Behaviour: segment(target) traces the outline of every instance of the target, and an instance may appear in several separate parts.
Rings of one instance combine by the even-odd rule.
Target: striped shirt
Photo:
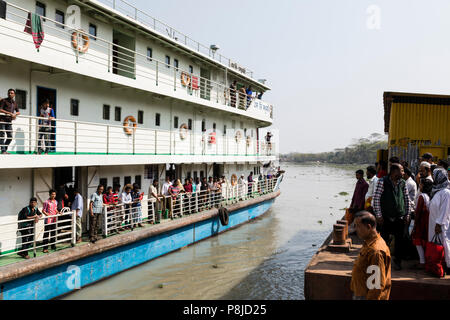
[[[379,180],[375,188],[375,190],[373,198],[373,207],[376,217],[382,217],[381,204],[381,197],[384,191],[384,179],[379,179]],[[412,210],[409,197],[408,190],[405,182],[403,190],[403,194],[405,205],[405,216],[409,216],[412,211]],[[397,183],[397,184],[400,183],[400,179]],[[394,184],[393,180],[392,183]]]

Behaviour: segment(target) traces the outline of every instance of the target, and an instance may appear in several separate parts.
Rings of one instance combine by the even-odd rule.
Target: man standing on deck
[[[74,195],[75,195],[73,203],[71,205],[71,209],[72,211],[76,211],[76,239],[77,243],[81,243],[82,239],[82,226],[83,206],[83,199],[78,189],[74,189]]]
[[[104,191],[103,185],[99,185],[96,192],[91,195],[90,200],[89,206],[89,210],[90,218],[89,216],[90,226],[90,231],[89,229],[90,237],[90,241],[94,244],[97,240],[97,232],[102,212],[103,212],[103,199],[102,195]]]
[[[13,130],[12,125],[12,120],[15,120],[18,115],[20,115],[18,104],[15,100],[15,95],[16,93],[14,89],[8,89],[8,98],[4,99],[0,101],[0,144],[1,154],[8,154],[7,151],[9,146],[12,141],[12,134]],[[3,136],[6,138],[3,141]]]
[[[18,227],[21,238],[22,246],[18,255],[25,259],[29,259],[28,250],[32,246],[35,236],[33,228],[35,223],[38,223],[39,219],[43,214],[38,210],[37,205],[37,199],[33,197],[30,200],[29,205],[21,210],[18,216],[18,220],[19,222]]]
[[[163,203],[163,213],[164,213],[168,210],[172,211],[171,210],[170,204],[171,202],[171,196],[169,192],[169,189],[172,184],[170,181],[170,177],[168,176],[166,176],[165,181],[162,186],[161,191],[162,196],[164,196]],[[172,213],[170,211],[169,215],[170,217]]]
[[[377,185],[379,179],[378,179],[376,175],[377,173],[376,168],[373,166],[369,166],[368,168],[367,166],[366,174],[369,181],[369,185],[368,190],[365,196],[365,209],[372,213],[373,213],[373,197],[376,185]]]
[[[382,237],[378,233],[376,229],[376,220],[374,216],[366,211],[361,211],[355,215],[355,225],[358,237],[364,241],[361,251],[353,266],[351,284],[351,288],[354,300],[389,300],[391,288],[391,260],[390,251]]]
[[[379,180],[375,192],[373,202],[375,215],[383,238],[389,246],[390,242],[390,234],[395,237],[394,265],[395,270],[401,270],[401,260],[404,255],[404,244],[410,221],[410,215],[411,211],[408,190],[405,182],[402,178],[404,172],[403,167],[399,164],[392,164],[389,175]]]

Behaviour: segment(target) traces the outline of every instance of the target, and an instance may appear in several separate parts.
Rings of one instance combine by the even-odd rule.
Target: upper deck
[[[236,80],[239,87],[253,86],[254,92],[263,93],[269,88],[253,79],[246,73],[225,65],[235,66],[233,62],[216,53],[211,53],[212,57],[203,53],[204,46],[197,45],[200,52],[190,49],[190,38],[185,36],[184,43],[180,43],[179,38],[173,35],[180,34],[170,29],[172,38],[148,27],[97,1],[76,2],[81,8],[80,29],[87,30],[94,25],[96,35],[81,31],[74,33],[74,29],[67,24],[61,23],[51,18],[52,9],[66,14],[67,6],[65,2],[45,1],[47,14],[43,22],[45,37],[39,51],[34,48],[32,37],[24,31],[28,14],[34,11],[35,1],[16,0],[7,2],[7,10],[6,19],[0,19],[0,41],[11,44],[0,48],[0,54],[66,72],[79,74],[120,86],[132,88],[155,95],[168,97],[193,104],[204,106],[237,115],[241,117],[259,121],[262,127],[271,125],[273,121],[273,105],[242,92],[230,93],[229,84]],[[89,47],[84,53],[74,48],[75,41],[80,45],[85,44],[85,38],[89,38]],[[136,11],[136,20],[140,17],[141,11]],[[159,22],[155,19],[154,25],[158,28]]]

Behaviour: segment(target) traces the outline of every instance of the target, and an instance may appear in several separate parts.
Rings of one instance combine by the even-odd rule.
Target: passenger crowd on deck
[[[419,258],[419,263],[413,266],[414,269],[428,269],[429,261],[426,261],[426,249],[428,243],[441,243],[444,249],[445,257],[444,272],[450,275],[450,194],[449,169],[448,162],[443,160],[434,163],[432,154],[426,153],[419,160],[418,168],[411,168],[406,161],[401,161],[396,157],[390,158],[388,163],[381,161],[374,166],[369,166],[366,170],[367,182],[364,178],[364,171],[359,169],[356,173],[357,181],[351,203],[346,214],[346,220],[350,223],[349,233],[356,232],[364,242],[361,253],[354,266],[352,282],[352,289],[355,299],[367,299],[371,298],[382,299],[389,297],[390,285],[390,244],[394,241],[392,265],[397,271],[402,269],[402,260],[413,260]],[[366,279],[368,274],[362,275],[361,270],[363,265],[367,265],[369,260],[380,266],[385,287],[377,290],[368,290],[366,284],[362,285],[361,279]]]
[[[157,224],[163,219],[172,219],[180,215],[180,204],[182,200],[187,214],[194,213],[194,201],[197,197],[199,211],[210,209],[219,203],[225,198],[223,191],[230,186],[237,186],[237,197],[243,199],[255,192],[252,186],[259,181],[274,182],[282,173],[279,167],[276,173],[270,169],[265,177],[261,174],[256,178],[251,171],[247,178],[243,175],[236,181],[229,181],[225,176],[219,177],[186,178],[183,185],[180,179],[167,176],[160,189],[158,180],[154,180],[148,191],[148,203],[155,216],[146,221],[150,224]],[[42,212],[37,207],[37,198],[31,198],[29,205],[21,210],[18,216],[19,223],[18,228],[23,243],[18,254],[24,258],[29,259],[28,251],[34,239],[33,226],[40,218],[45,217],[45,231],[43,239],[43,252],[47,253],[50,245],[52,250],[56,249],[57,228],[64,223],[64,218],[60,216],[64,208],[76,213],[76,240],[79,244],[82,240],[82,220],[84,207],[83,198],[78,190],[61,185],[57,190],[49,190],[49,199],[44,202]],[[143,226],[142,205],[144,194],[137,183],[125,185],[122,189],[119,185],[105,187],[101,184],[94,193],[90,195],[87,206],[89,221],[89,240],[94,244],[98,239],[97,233],[106,210],[108,217],[108,221],[114,233],[118,234],[123,231]],[[257,192],[264,191],[264,186],[258,185]]]

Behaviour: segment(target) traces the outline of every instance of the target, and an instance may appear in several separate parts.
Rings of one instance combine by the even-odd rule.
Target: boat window
[[[152,61],[153,53],[152,48],[148,47],[147,50],[147,57],[148,61]]]
[[[90,38],[94,40],[96,40],[97,34],[97,26],[91,23],[89,25],[89,33],[91,36]]]
[[[46,16],[46,5],[38,1],[36,1],[36,14],[37,14],[44,17]]]
[[[226,135],[227,133],[227,125],[224,125],[223,134]]]
[[[167,56],[166,54],[165,61],[167,68],[170,68],[170,56]]]
[[[191,130],[192,130],[192,119],[188,119],[188,129]]]
[[[160,126],[160,119],[161,117],[159,113],[156,113],[155,118],[155,126]]]
[[[70,112],[72,116],[79,116],[79,100],[75,99],[71,99],[71,104],[70,102],[71,109],[70,107]]]
[[[18,89],[16,89],[16,102],[18,106],[19,109],[26,109],[27,101],[27,91]]]
[[[121,107],[116,106],[115,109],[115,121],[121,121]]]
[[[206,132],[206,122],[203,118],[202,123],[202,132]]]
[[[131,176],[128,176],[124,177],[124,186],[128,184],[131,184]]]
[[[179,67],[179,63],[178,59],[174,59],[174,66],[176,70],[177,72]]]
[[[64,29],[65,20],[65,16],[63,11],[57,10],[55,12],[55,21],[59,23],[54,24],[56,25],[54,26]]]
[[[100,178],[100,185],[101,185],[105,188],[105,192],[108,185],[108,179],[106,178]]]
[[[177,129],[178,127],[179,118],[176,116],[174,118],[174,128]]]
[[[135,183],[138,184],[141,189],[142,187],[141,182],[142,184],[142,179],[141,175],[137,175],[136,177],[135,175]]]
[[[140,110],[138,112],[138,124],[143,124],[144,122],[144,111]]]
[[[120,187],[120,177],[113,177],[113,188],[116,187]]]
[[[189,70],[190,74],[193,74],[194,72],[193,66],[191,65],[189,65]]]
[[[216,123],[213,123],[213,132],[216,132]]]
[[[103,119],[106,120],[110,120],[110,105],[103,105]]]

